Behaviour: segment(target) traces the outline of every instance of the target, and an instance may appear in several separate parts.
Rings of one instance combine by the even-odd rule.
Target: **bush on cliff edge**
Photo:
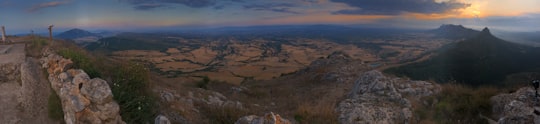
[[[120,107],[120,113],[123,119],[127,123],[151,123],[156,112],[152,109],[156,106],[155,105],[153,98],[148,89],[149,75],[149,71],[145,68],[143,64],[129,62],[129,63],[121,65],[115,68],[112,73],[112,82],[111,87],[115,100],[119,103]]]

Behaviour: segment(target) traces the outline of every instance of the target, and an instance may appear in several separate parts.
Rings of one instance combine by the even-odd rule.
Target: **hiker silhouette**
[[[538,89],[540,85],[540,80],[534,80],[533,79],[532,84],[535,90],[535,96],[538,97]]]

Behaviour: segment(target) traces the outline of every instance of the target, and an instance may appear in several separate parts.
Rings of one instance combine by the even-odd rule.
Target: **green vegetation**
[[[208,89],[206,88],[208,88],[207,85],[209,84],[210,80],[207,76],[203,76],[202,78],[204,78],[200,81],[196,83],[198,84],[196,84],[198,88]]]
[[[63,49],[58,50],[58,54],[66,58],[71,59],[74,63],[74,68],[79,68],[84,70],[91,78],[100,77],[101,77],[101,75],[100,70],[97,69],[95,65],[93,60],[91,60],[87,53],[84,52],[84,51],[76,49],[65,48]]]
[[[145,65],[133,62],[123,62],[125,61],[115,62],[111,61],[102,56],[88,53],[88,52],[72,43],[61,41],[55,41],[53,49],[57,50],[56,52],[63,57],[71,59],[74,63],[74,68],[83,69],[91,78],[100,77],[108,80],[110,86],[115,100],[120,105],[120,114],[125,122],[130,124],[135,123],[152,123],[155,113],[156,103],[150,90],[149,81],[149,71],[145,66]]]
[[[155,106],[154,99],[152,95],[148,85],[149,79],[149,71],[143,65],[138,63],[130,62],[130,63],[122,65],[114,69],[113,73],[111,90],[112,90],[115,100],[119,103],[120,107],[120,113],[123,119],[127,123],[151,123],[156,112],[154,111]]]
[[[492,114],[490,100],[490,98],[498,93],[501,93],[499,89],[493,87],[471,88],[466,86],[454,84],[442,84],[442,90],[439,94],[426,98],[421,101],[427,101],[428,104],[424,103],[420,103],[416,104],[416,108],[414,113],[416,113],[415,117],[423,123],[437,122],[438,123],[473,123],[477,124],[482,123],[488,123],[485,119],[481,118],[480,115],[489,116]]]
[[[28,47],[27,46],[26,52],[28,56],[37,57],[41,56],[41,52],[44,47],[48,45],[48,43],[47,39],[43,38],[35,37],[31,40],[31,42]]]
[[[64,113],[62,107],[61,101],[58,95],[51,89],[51,92],[48,99],[48,114],[49,118],[50,118],[57,121],[63,121],[64,119]]]

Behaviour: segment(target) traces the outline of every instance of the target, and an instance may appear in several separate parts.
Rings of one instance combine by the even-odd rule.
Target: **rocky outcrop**
[[[20,76],[19,65],[20,64],[16,64],[10,63],[9,64],[5,64],[1,65],[0,63],[0,83],[16,80],[18,80]]]
[[[183,124],[188,123],[209,123],[200,121],[204,118],[200,116],[201,112],[200,108],[204,106],[211,107],[220,107],[233,108],[239,110],[246,109],[242,103],[238,101],[228,99],[227,97],[220,93],[214,91],[201,89],[195,89],[195,91],[190,91],[185,93],[179,93],[176,91],[168,89],[157,88],[153,91],[158,93],[163,103],[167,103],[166,105],[172,109],[170,109],[161,111],[162,116],[166,117],[171,123],[179,123]]]
[[[282,118],[279,114],[275,114],[272,112],[268,113],[267,112],[264,116],[260,116],[252,115],[242,117],[235,122],[235,124],[291,124],[291,122],[286,119]]]
[[[77,69],[71,69],[73,62],[58,55],[47,52],[46,56],[41,59],[42,65],[47,71],[49,75],[48,78],[51,84],[52,88],[58,95],[61,99],[64,113],[64,119],[67,124],[92,123],[99,124],[97,123],[112,124],[124,124],[119,113],[119,105],[113,100],[113,96],[107,82],[98,78],[91,79],[83,70]]]
[[[156,117],[155,120],[154,124],[171,124],[171,123],[167,117],[162,115],[160,115]]]
[[[340,113],[339,118],[340,123],[345,123],[349,124],[356,123],[375,123],[380,124],[403,123],[409,123],[413,115],[411,102],[406,98],[418,99],[425,96],[429,96],[440,91],[440,87],[438,85],[423,81],[414,81],[397,78],[393,78],[385,77],[380,71],[369,71],[360,76],[355,83],[354,87],[346,100],[341,101],[336,109]]]
[[[493,115],[493,117],[498,118],[498,123],[501,124],[534,124],[532,123],[539,124],[540,122],[540,97],[535,97],[535,90],[531,87],[526,87],[520,89],[513,93],[507,94],[500,94],[492,97],[491,100]]]

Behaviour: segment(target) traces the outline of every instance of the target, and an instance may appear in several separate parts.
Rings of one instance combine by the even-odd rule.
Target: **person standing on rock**
[[[540,85],[540,80],[534,80],[533,79],[532,84],[535,90],[535,97],[538,97],[538,92],[537,91]]]

